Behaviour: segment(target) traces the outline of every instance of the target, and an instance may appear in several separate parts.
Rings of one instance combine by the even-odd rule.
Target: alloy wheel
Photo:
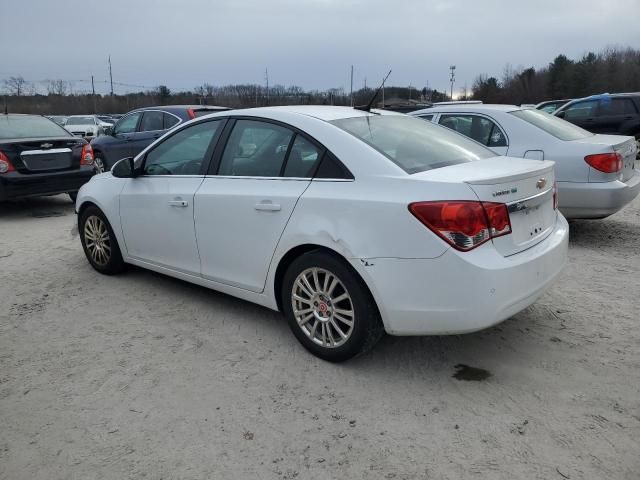
[[[306,336],[315,343],[326,348],[335,348],[344,344],[352,334],[354,326],[355,314],[352,299],[345,286],[336,275],[325,269],[316,267],[303,270],[297,277],[293,285],[291,296],[294,317],[299,327]]]
[[[94,161],[95,169],[97,172],[98,173],[103,173],[105,170],[104,161],[99,157],[95,157]]]
[[[106,266],[111,258],[111,242],[108,230],[104,221],[97,216],[93,215],[87,218],[84,227],[84,236],[86,248],[90,255],[92,260],[99,266]]]

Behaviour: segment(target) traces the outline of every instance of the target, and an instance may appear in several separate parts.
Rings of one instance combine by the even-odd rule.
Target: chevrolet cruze
[[[113,274],[132,264],[192,282],[283,312],[295,336],[311,353],[330,361],[343,361],[372,347],[384,332],[395,335],[428,335],[472,332],[495,324],[531,305],[560,273],[567,258],[568,224],[557,208],[553,162],[499,157],[486,148],[449,129],[400,114],[335,107],[264,107],[217,113],[192,120],[166,134],[136,157],[121,160],[107,173],[96,176],[80,190],[76,204],[82,246],[90,264],[100,273]]]

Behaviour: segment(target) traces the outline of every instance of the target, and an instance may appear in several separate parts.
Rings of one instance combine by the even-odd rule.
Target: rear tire
[[[83,210],[79,218],[78,227],[83,249],[88,260],[94,269],[103,274],[112,275],[120,272],[124,270],[126,266],[121,254],[117,240],[109,223],[102,211],[93,205]]]
[[[312,251],[301,256],[292,262],[284,276],[282,290],[282,301],[283,309],[291,329],[298,340],[307,350],[322,359],[333,362],[341,362],[363,353],[375,345],[384,333],[382,322],[375,302],[367,287],[352,267],[338,257],[321,251]]]
[[[110,170],[110,169],[104,159],[104,158],[98,155],[99,156],[95,156],[94,161],[95,169],[97,173],[103,173]]]

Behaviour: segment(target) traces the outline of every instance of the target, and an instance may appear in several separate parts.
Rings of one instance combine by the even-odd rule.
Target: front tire
[[[103,173],[109,170],[108,166],[104,159],[100,156],[95,156],[94,161],[95,169],[97,173]]]
[[[88,260],[94,269],[101,273],[109,275],[115,274],[124,270],[125,266],[117,240],[109,223],[102,211],[94,206],[90,206],[81,213],[78,226],[83,249]]]
[[[293,261],[284,276],[282,290],[282,305],[292,332],[303,346],[314,355],[331,362],[341,362],[363,353],[372,347],[384,333],[382,322],[375,302],[364,282],[348,264],[338,257],[321,251],[312,251],[301,256]]]

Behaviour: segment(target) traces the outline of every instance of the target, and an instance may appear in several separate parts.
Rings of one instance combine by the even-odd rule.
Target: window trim
[[[562,107],[562,110],[558,109],[558,111],[553,113],[559,113],[560,111],[564,112],[564,117],[561,118],[572,123],[572,122],[566,119],[567,113],[569,111],[574,107],[578,105],[590,102],[595,102],[595,113],[592,107],[591,114],[587,116],[578,118],[573,120],[579,121],[584,120],[588,118],[594,118],[598,116],[599,107],[600,103],[599,99],[588,98],[566,104]]]
[[[438,112],[438,117],[435,123],[441,127],[448,128],[440,123],[443,115],[456,116],[468,115],[480,117],[484,118],[488,120],[497,125],[506,140],[506,145],[504,146],[491,147],[487,145],[481,143],[471,137],[467,136],[456,130],[450,129],[463,136],[472,140],[488,149],[497,148],[506,148],[508,149],[510,145],[510,141],[509,137],[506,133],[506,131],[498,121],[493,117],[483,113],[467,112]]]
[[[340,164],[344,172],[350,176],[350,179],[344,178],[334,180],[345,180],[352,181],[354,177],[350,171],[338,157],[327,149],[323,144],[300,129],[285,122],[273,119],[255,116],[237,115],[225,117],[228,121],[218,140],[218,143],[214,151],[209,167],[205,176],[218,178],[239,179],[288,180],[288,181],[313,180],[319,168],[321,162],[324,157],[325,152],[329,151]],[[275,177],[255,176],[218,175],[223,153],[226,147],[232,131],[235,125],[238,120],[245,120],[269,123],[291,130],[293,134],[283,161],[280,172],[280,176]],[[289,154],[295,139],[297,135],[299,135],[320,150],[320,161],[318,161],[312,173],[311,177],[284,177],[283,173],[289,158]],[[334,179],[318,179],[326,181]]]
[[[190,124],[183,128],[176,129],[172,129],[168,135],[143,154],[140,165],[136,170],[140,172],[139,176],[146,178],[168,178],[201,177],[205,176],[210,164],[212,155],[220,142],[222,135],[228,124],[228,118],[224,117],[217,117],[213,118],[208,118],[202,121]],[[148,154],[177,134],[189,128],[208,122],[222,122],[221,127],[217,129],[206,151],[198,174],[188,175],[148,175],[144,174]]]
[[[144,111],[142,110],[134,110],[124,115],[114,124],[113,131],[113,135],[118,135],[117,128],[118,124],[122,123],[127,118],[136,114],[141,114],[137,121],[133,131],[132,132],[120,133],[120,135],[129,135],[133,134],[138,133],[138,129],[140,125]]]

